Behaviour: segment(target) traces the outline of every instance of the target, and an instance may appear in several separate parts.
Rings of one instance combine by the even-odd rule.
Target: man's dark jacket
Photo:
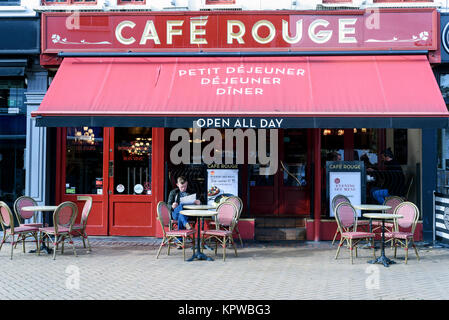
[[[179,188],[174,188],[169,194],[168,200],[167,203],[171,211],[173,210],[172,208],[172,204],[175,202],[180,203],[180,192]],[[190,191],[188,187],[186,191],[188,195],[189,195],[193,193],[191,189]],[[198,194],[197,197],[198,199]]]

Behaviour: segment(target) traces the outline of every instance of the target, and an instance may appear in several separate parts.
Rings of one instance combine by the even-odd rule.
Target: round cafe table
[[[192,257],[187,260],[188,261],[192,261],[196,259],[198,260],[202,260],[213,261],[214,259],[208,256],[201,252],[201,244],[200,246],[201,239],[201,235],[200,218],[209,217],[215,216],[217,213],[216,211],[204,210],[181,210],[180,213],[184,215],[189,216],[196,217],[197,219],[197,228],[198,232],[197,239],[197,244],[196,249],[194,245],[193,249],[194,251]]]
[[[52,212],[54,212],[58,206],[24,206],[26,207],[22,207],[21,210],[26,211],[39,211],[47,213]],[[46,246],[44,241],[43,240],[40,251],[44,250],[49,254],[51,254],[52,253],[52,249],[51,249]],[[35,250],[31,250],[30,253],[35,253]],[[43,227],[45,227],[44,222],[43,220]]]
[[[384,205],[368,204],[362,204],[358,205],[353,205],[354,208],[358,210],[367,211],[382,211],[391,209],[391,206]],[[369,231],[372,232],[372,223],[370,218],[369,228],[370,226]]]
[[[216,209],[216,206],[212,205],[199,205],[193,204],[191,205],[183,205],[183,209],[190,210],[205,210]],[[208,246],[205,244],[204,243],[203,247],[209,250],[214,250]],[[204,232],[204,220],[206,219],[200,219],[202,220],[202,224],[201,227]]]
[[[216,207],[212,205],[196,205],[192,204],[194,205],[183,205],[183,209],[192,210],[204,210],[215,209]]]
[[[385,256],[385,249],[384,251],[385,243],[385,220],[391,220],[400,218],[404,218],[403,217],[402,215],[394,214],[369,213],[368,213],[363,215],[365,217],[372,219],[378,219],[382,220],[382,231],[381,252],[381,256],[373,260],[367,262],[373,264],[378,263],[383,264],[387,268],[390,264],[394,264],[395,262]]]

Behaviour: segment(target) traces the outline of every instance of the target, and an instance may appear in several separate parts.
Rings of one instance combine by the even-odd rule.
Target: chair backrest
[[[408,229],[411,228],[411,232],[414,233],[417,222],[419,218],[419,210],[416,205],[411,202],[403,202],[398,205],[395,210],[395,214],[401,215],[404,218],[395,219],[395,230],[400,232],[400,228]]]
[[[237,207],[238,213],[237,220],[239,219],[243,208],[243,204],[242,200],[238,197],[237,196],[234,196],[230,197],[226,200],[231,202]]]
[[[1,201],[0,202],[0,222],[2,226],[3,232],[6,232],[6,228],[10,227],[11,231],[9,232],[14,233],[14,222],[13,218],[12,213],[9,207],[5,202]]]
[[[384,205],[390,206],[392,208],[384,211],[386,212],[384,213],[390,214],[394,214],[396,207],[401,203],[405,201],[400,197],[396,196],[385,197]]]
[[[235,205],[235,204],[229,201],[225,201],[218,206],[216,211],[218,212],[216,216],[215,215],[216,225],[220,225],[225,227],[232,231],[236,223],[238,214],[238,209]]]
[[[27,196],[22,196],[18,198],[17,198],[13,206],[14,210],[17,220],[19,223],[24,220],[27,219],[31,219],[29,218],[35,217],[35,211],[26,211],[22,210],[23,207],[30,206],[36,206],[37,202],[32,198]]]
[[[353,231],[357,231],[357,214],[355,209],[350,203],[346,202],[341,202],[336,206],[335,211],[335,218],[337,222],[338,227],[342,233],[344,232],[348,232],[352,226],[354,226]]]
[[[168,206],[165,202],[161,201],[159,201],[157,205],[157,218],[160,222],[164,236],[165,234],[165,228],[169,226],[169,230],[171,230],[171,216],[170,211]]]
[[[89,216],[92,206],[92,197],[90,196],[77,196],[77,200],[82,201],[83,201],[84,199],[85,203],[82,210],[81,223],[85,229],[87,222],[87,220]]]
[[[339,195],[334,196],[334,198],[332,200],[332,207],[334,210],[335,211],[336,206],[341,203],[345,202],[350,203],[350,201],[348,197],[339,194]]]
[[[68,201],[62,203],[58,206],[54,212],[53,217],[54,226],[56,234],[60,228],[63,227],[67,228],[71,231],[73,225],[75,221],[76,217],[78,213],[78,208],[74,202]]]

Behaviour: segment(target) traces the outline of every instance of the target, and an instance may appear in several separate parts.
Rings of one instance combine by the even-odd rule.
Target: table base
[[[47,254],[51,254],[53,253],[53,249],[49,248],[45,245],[41,245],[40,252],[44,252],[43,251],[47,252]],[[37,253],[37,250],[30,250],[29,253]]]
[[[192,256],[192,257],[185,261],[194,261],[195,259],[200,260],[214,261],[214,259],[210,257],[209,257],[203,253],[198,251],[196,251]]]
[[[384,265],[384,267],[389,267],[390,264],[395,264],[396,262],[388,258],[384,255],[381,255],[381,256],[373,260],[368,261],[368,263],[373,264],[379,263]]]

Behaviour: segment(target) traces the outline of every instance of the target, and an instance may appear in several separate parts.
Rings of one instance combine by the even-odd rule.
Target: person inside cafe
[[[190,230],[192,227],[188,220],[188,217],[180,213],[183,207],[184,206],[180,203],[180,199],[189,195],[192,194],[188,187],[188,182],[184,176],[177,177],[177,182],[176,184],[177,188],[173,189],[170,193],[167,202],[172,211],[171,213],[172,219],[178,221],[178,229],[181,230],[186,229]],[[193,203],[199,205],[201,202],[197,198]]]
[[[368,173],[374,177],[376,181],[376,187],[371,188],[371,194],[373,198],[380,204],[384,203],[386,197],[393,196],[403,196],[404,192],[405,182],[405,177],[403,173],[402,168],[399,164],[394,157],[393,153],[389,147],[381,153],[381,160],[383,161],[384,169],[377,171],[372,168],[367,169]]]

